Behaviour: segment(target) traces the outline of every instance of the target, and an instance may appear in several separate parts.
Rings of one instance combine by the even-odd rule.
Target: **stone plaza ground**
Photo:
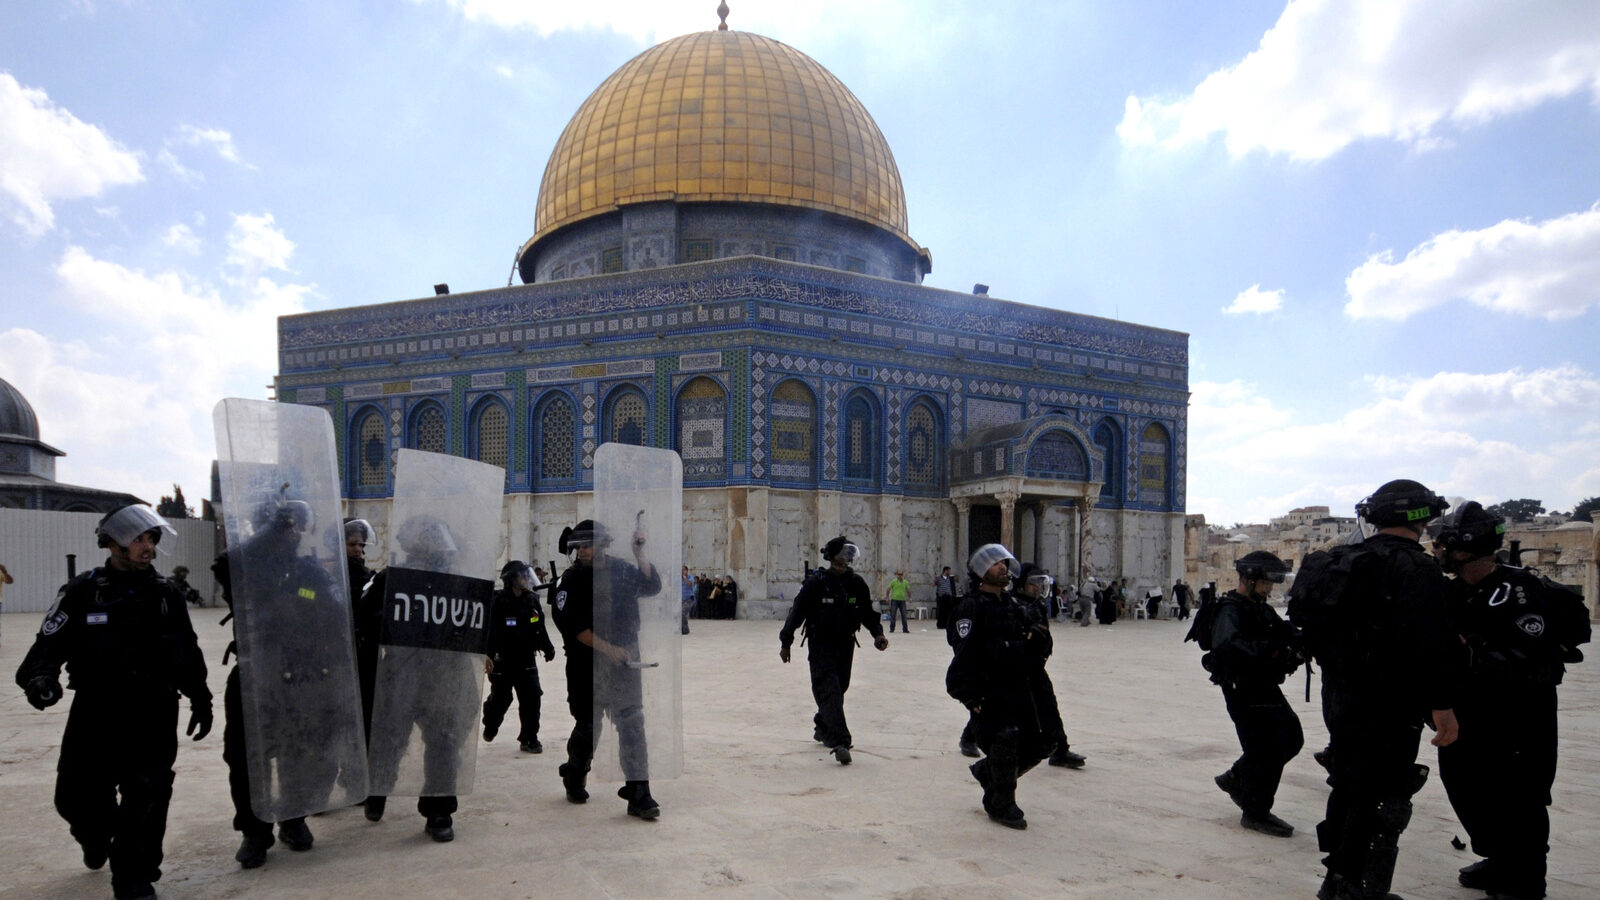
[[[942,689],[950,650],[931,622],[916,622],[885,651],[859,650],[846,708],[856,742],[853,765],[842,767],[810,740],[812,705],[802,647],[788,666],[779,663],[776,621],[696,621],[684,642],[685,774],[651,785],[664,814],[653,824],[627,817],[613,784],[593,781],[588,805],[567,803],[556,772],[570,725],[560,661],[544,666],[543,755],[519,753],[513,717],[496,743],[479,745],[476,789],[462,799],[452,844],[428,840],[411,800],[396,797],[382,823],[368,823],[357,808],[309,818],[317,844],[305,854],[274,847],[264,868],[243,872],[232,858],[237,845],[221,753],[222,611],[205,608],[194,613],[219,703],[217,729],[199,745],[182,738],[158,892],[162,898],[656,897],[1163,898],[1312,898],[1322,875],[1313,832],[1328,791],[1310,752],[1326,741],[1318,703],[1305,704],[1303,676],[1286,686],[1306,730],[1306,749],[1286,770],[1275,811],[1298,828],[1288,840],[1239,829],[1237,811],[1211,781],[1239,752],[1220,692],[1207,681],[1194,646],[1181,644],[1187,622],[1135,621],[1087,628],[1058,624],[1051,669],[1074,748],[1089,758],[1080,772],[1041,766],[1022,779],[1018,797],[1030,826],[1020,833],[990,823],[978,806],[980,793],[955,745],[966,714]],[[39,713],[11,686],[0,694],[0,807],[7,825],[0,843],[0,896],[23,898],[110,897],[108,874],[88,871],[50,801],[66,703]],[[1553,792],[1550,898],[1600,897],[1600,861],[1589,854],[1600,839],[1600,666],[1575,666],[1561,692],[1561,764]],[[1476,859],[1449,844],[1461,831],[1435,777],[1416,799],[1416,814],[1403,839],[1394,890],[1410,900],[1465,900],[1482,895],[1455,886],[1455,869]],[[0,622],[0,666],[9,681],[38,627],[39,614],[6,614]],[[1436,764],[1433,748],[1423,747],[1422,762]]]

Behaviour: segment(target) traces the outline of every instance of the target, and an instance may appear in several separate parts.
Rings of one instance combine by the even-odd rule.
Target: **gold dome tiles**
[[[583,103],[557,142],[543,176],[537,209],[535,241],[563,226],[645,200],[758,202],[819,209],[876,225],[909,242],[903,187],[890,149],[870,115],[842,83],[814,60],[776,41],[747,32],[715,31],[686,35],[653,47],[622,66]]]

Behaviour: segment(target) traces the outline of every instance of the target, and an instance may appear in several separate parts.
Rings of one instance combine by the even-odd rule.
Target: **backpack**
[[[1359,621],[1362,617],[1350,615],[1350,608],[1361,601],[1361,596],[1371,585],[1370,568],[1379,561],[1378,554],[1362,544],[1345,544],[1307,554],[1288,594],[1287,612],[1290,622],[1302,632],[1308,653],[1320,663],[1326,663],[1326,656],[1337,646],[1351,619]]]
[[[1219,597],[1201,601],[1201,606],[1194,612],[1191,627],[1184,638],[1184,642],[1195,641],[1202,651],[1209,652],[1212,648],[1212,634],[1217,611],[1221,605]]]
[[[1583,600],[1581,591],[1574,587],[1556,582],[1542,574],[1538,576],[1546,613],[1546,620],[1552,633],[1551,638],[1560,649],[1561,661],[1569,664],[1583,661],[1584,657],[1578,646],[1590,642],[1592,633],[1589,611]]]

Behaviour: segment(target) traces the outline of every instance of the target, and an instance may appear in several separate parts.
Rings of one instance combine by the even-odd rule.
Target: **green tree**
[[[1572,517],[1575,521],[1591,522],[1590,514],[1600,509],[1600,496],[1595,496],[1581,501],[1574,509]]]
[[[1539,500],[1523,498],[1519,499],[1509,500],[1487,507],[1489,513],[1503,517],[1507,522],[1527,522],[1546,511]]]
[[[181,488],[174,483],[174,492],[172,496],[162,496],[156,510],[159,515],[169,519],[176,519],[193,518],[194,510],[186,504]]]

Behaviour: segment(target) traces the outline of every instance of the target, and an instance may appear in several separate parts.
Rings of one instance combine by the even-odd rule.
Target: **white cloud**
[[[214,447],[210,415],[215,402],[226,396],[262,397],[277,367],[276,318],[305,310],[309,286],[276,282],[255,272],[248,277],[224,276],[209,280],[179,271],[146,272],[99,258],[75,245],[64,252],[56,268],[59,301],[81,319],[81,332],[101,337],[63,342],[22,328],[0,332],[0,374],[30,397],[40,414],[43,439],[69,452],[61,480],[136,493],[152,501],[170,490],[174,479],[196,498],[206,490]],[[272,230],[270,216],[254,216],[244,232],[257,237]],[[252,253],[240,265],[259,271],[264,254]],[[288,262],[287,250],[271,261],[280,269]]]
[[[1429,239],[1396,263],[1390,251],[1373,256],[1352,272],[1345,282],[1350,299],[1344,310],[1351,317],[1401,320],[1421,311],[1459,299],[1501,312],[1558,320],[1580,316],[1600,299],[1600,205],[1588,210],[1537,223],[1510,219],[1477,231],[1450,230]]]
[[[228,235],[229,251],[226,262],[240,268],[247,278],[269,269],[284,270],[295,246],[275,225],[273,216],[269,213],[261,215],[236,214]]]
[[[1117,133],[1125,144],[1177,148],[1222,135],[1234,156],[1260,151],[1311,161],[1326,159],[1359,139],[1390,139],[1427,151],[1447,141],[1440,126],[1468,127],[1583,91],[1600,96],[1600,4],[1582,2],[1526,4],[1478,0],[1453,1],[1445,13],[1431,0],[1291,0],[1275,25],[1264,34],[1257,49],[1236,64],[1209,74],[1188,96],[1170,100],[1129,96]]]
[[[0,210],[28,234],[38,236],[54,228],[55,216],[52,204],[60,201],[96,197],[114,187],[143,181],[139,157],[116,142],[97,127],[84,122],[52,103],[44,91],[24,87],[10,74],[0,70]]]
[[[1231,305],[1222,309],[1225,314],[1255,313],[1260,314],[1277,311],[1282,308],[1284,290],[1261,291],[1258,283],[1237,295]]]
[[[178,223],[169,227],[162,237],[162,243],[166,246],[193,255],[198,253],[200,248],[200,239],[188,225]]]
[[[1261,521],[1295,506],[1328,505],[1347,514],[1355,502],[1382,482],[1399,477],[1414,478],[1443,493],[1473,498],[1538,497],[1557,509],[1580,500],[1594,465],[1593,443],[1570,437],[1600,427],[1600,376],[1575,365],[1491,373],[1439,373],[1423,378],[1375,378],[1366,382],[1367,394],[1341,410],[1283,411],[1262,387],[1244,382],[1194,382],[1189,416],[1188,509],[1216,522]]]
[[[156,162],[169,171],[185,184],[193,186],[205,180],[202,173],[186,167],[170,149],[165,147],[156,154]]]
[[[184,145],[210,148],[226,161],[249,168],[255,168],[242,160],[235,146],[231,133],[225,130],[212,128],[203,128],[186,124],[179,128],[178,141]]]

